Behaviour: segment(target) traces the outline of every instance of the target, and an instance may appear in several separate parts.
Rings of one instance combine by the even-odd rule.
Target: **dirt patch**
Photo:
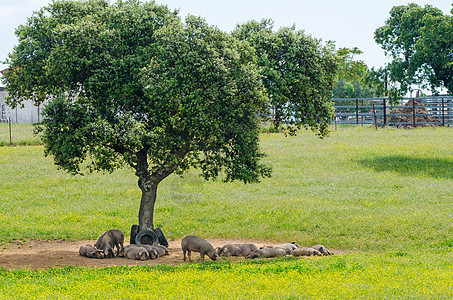
[[[19,242],[11,243],[1,246],[0,259],[0,267],[8,269],[46,269],[54,267],[74,266],[89,267],[98,267],[121,266],[149,265],[151,266],[160,264],[173,265],[179,265],[187,262],[183,262],[183,256],[180,240],[169,240],[169,249],[170,255],[151,260],[141,261],[130,260],[125,258],[117,257],[109,259],[94,259],[79,256],[78,251],[81,245],[88,244],[93,245],[97,240],[71,241],[48,241],[33,240],[25,242]],[[233,243],[253,243],[259,246],[270,243],[249,240],[208,239],[214,247],[220,247],[226,244]],[[199,260],[199,253],[193,253],[192,259]],[[241,258],[232,258],[235,260]]]

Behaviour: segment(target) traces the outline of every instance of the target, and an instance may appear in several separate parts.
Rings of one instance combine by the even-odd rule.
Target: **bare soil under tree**
[[[32,269],[45,269],[55,267],[73,266],[90,267],[97,267],[120,266],[126,265],[130,266],[141,265],[156,265],[160,264],[173,265],[179,265],[184,263],[180,240],[169,240],[169,249],[170,255],[151,260],[141,261],[130,260],[125,258],[119,257],[108,259],[96,259],[81,257],[78,253],[80,246],[86,244],[94,245],[95,240],[73,241],[48,241],[32,240],[25,242],[16,242],[3,245],[0,254],[0,268],[13,269],[25,268]],[[258,246],[267,243],[249,240],[208,239],[214,247],[219,247],[229,243],[254,243]],[[192,253],[192,257],[193,261],[197,261],[200,257],[198,253]]]
[[[152,266],[162,264],[175,266],[187,263],[183,261],[183,255],[181,247],[181,240],[169,240],[169,255],[152,260],[141,261],[131,260],[125,258],[119,257],[108,259],[96,259],[81,257],[78,253],[80,246],[86,244],[92,245],[97,241],[93,240],[73,241],[65,241],[59,240],[53,241],[31,240],[26,242],[16,242],[5,244],[1,247],[0,258],[0,268],[11,269],[47,269],[55,267],[75,266],[86,267],[98,267],[147,265]],[[215,247],[220,247],[226,244],[235,243],[254,243],[259,247],[263,245],[274,244],[271,242],[241,239],[232,240],[226,239],[207,239]],[[199,261],[199,253],[192,253],[192,258],[193,262]],[[243,259],[242,257],[229,257],[228,260],[235,261]],[[347,253],[344,251],[332,250],[336,255]]]

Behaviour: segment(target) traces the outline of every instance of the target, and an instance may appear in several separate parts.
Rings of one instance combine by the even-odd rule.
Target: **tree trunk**
[[[139,179],[139,185],[142,192],[141,202],[139,212],[139,227],[140,231],[145,230],[150,230],[154,229],[153,219],[155,200],[156,202],[157,190],[158,182],[154,182],[149,178],[147,179]]]
[[[189,151],[189,147],[185,145],[175,155],[177,162],[168,166],[164,166],[160,169],[154,171],[151,175],[148,168],[147,149],[143,149],[135,154],[136,156],[136,165],[135,163],[136,175],[139,177],[138,184],[142,191],[142,195],[139,213],[139,230],[150,230],[154,229],[153,219],[154,207],[156,201],[158,184],[175,170]]]
[[[142,192],[141,202],[139,212],[139,230],[150,230],[154,229],[153,219],[154,209],[157,193],[157,187],[160,181],[157,177],[152,177],[148,169],[148,165],[146,149],[142,149],[140,152],[136,153],[137,160],[136,169],[136,174],[138,177],[138,185]]]
[[[280,112],[280,108],[276,106],[274,106],[274,111],[275,111],[273,123],[274,125],[274,130],[277,132],[281,131],[280,130],[281,121],[281,117],[282,117]]]

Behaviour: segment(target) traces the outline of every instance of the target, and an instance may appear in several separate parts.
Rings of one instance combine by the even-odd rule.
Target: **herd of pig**
[[[216,260],[220,256],[241,256],[252,259],[257,258],[268,258],[279,257],[288,255],[299,256],[316,256],[329,255],[334,254],[320,244],[312,247],[300,247],[294,243],[285,243],[277,245],[266,245],[259,248],[254,244],[229,244],[215,249],[207,240],[192,235],[188,235],[182,239],[181,245],[183,252],[183,258],[185,262],[187,256],[191,261],[191,252],[199,252],[201,260],[203,262],[206,255],[212,260]],[[111,229],[100,236],[94,246],[88,245],[82,245],[79,250],[79,255],[91,258],[111,258],[115,256],[124,257],[135,260],[141,260],[154,259],[169,254],[168,250],[165,246],[159,245],[133,244],[124,246],[124,235],[119,229]]]

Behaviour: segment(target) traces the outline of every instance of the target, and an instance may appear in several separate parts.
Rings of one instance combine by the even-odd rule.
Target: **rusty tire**
[[[139,232],[138,233],[135,238],[135,242],[137,245],[144,244],[153,245],[157,245],[159,241],[159,239],[157,235],[154,231],[150,230],[143,230]]]
[[[130,244],[136,244],[135,239],[137,235],[139,230],[139,226],[137,225],[132,225],[130,237]]]
[[[158,227],[152,230],[156,233],[156,234],[158,238],[159,243],[167,248],[168,248],[169,245],[167,240],[164,235],[161,229],[161,228]]]

